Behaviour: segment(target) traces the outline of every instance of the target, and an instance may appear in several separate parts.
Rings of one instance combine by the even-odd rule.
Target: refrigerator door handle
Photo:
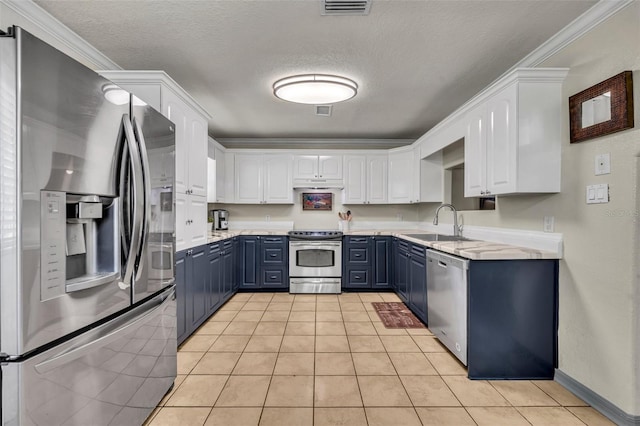
[[[119,317],[112,323],[108,323],[104,326],[92,330],[87,333],[87,337],[90,341],[87,343],[67,349],[51,358],[36,365],[35,368],[39,373],[44,374],[63,365],[94,351],[98,347],[105,346],[121,338],[123,332],[133,331],[144,324],[146,319],[154,314],[172,300],[176,290],[172,290],[149,301],[149,305],[153,301],[153,306],[142,305],[140,308],[145,308],[140,314],[135,309]]]
[[[143,250],[148,236],[150,219],[150,202],[151,186],[150,163],[148,157],[146,145],[141,127],[134,116],[133,121],[133,126],[134,134],[138,142],[142,168],[144,193],[144,208],[142,216],[143,218],[142,235],[139,249],[137,253],[138,257],[138,273],[142,273],[145,257],[143,254]],[[136,278],[138,279],[141,277],[137,274]]]
[[[128,155],[132,172],[133,190],[133,221],[131,231],[131,238],[127,255],[126,263],[123,280],[124,286],[130,286],[132,283],[136,258],[140,250],[143,229],[144,199],[144,182],[140,152],[137,146],[133,128],[128,114],[124,114],[122,120],[122,125],[124,129],[124,135],[127,142],[127,147]],[[121,183],[126,185],[126,181]]]

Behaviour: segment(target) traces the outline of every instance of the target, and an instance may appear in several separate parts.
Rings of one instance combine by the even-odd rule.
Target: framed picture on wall
[[[609,134],[634,127],[633,83],[631,71],[625,71],[574,95],[569,98],[570,120],[570,142],[575,143]]]
[[[316,211],[332,211],[333,198],[333,194],[331,192],[325,193],[308,193],[302,192],[302,211],[309,211],[311,210]]]

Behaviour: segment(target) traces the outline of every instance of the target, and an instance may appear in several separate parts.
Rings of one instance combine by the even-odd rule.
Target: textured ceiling
[[[319,0],[198,1],[178,0],[148,1],[104,1],[46,0],[37,3],[125,69],[163,69],[213,115],[209,123],[209,134],[217,139],[250,138],[416,139],[595,3],[584,0],[559,1],[527,0],[504,1],[482,0],[466,1],[374,0],[369,16],[321,16]],[[292,104],[276,99],[270,87],[274,81],[288,75],[312,72],[338,74],[354,79],[361,86],[358,95],[351,100],[334,105],[332,117],[314,116],[314,106]]]

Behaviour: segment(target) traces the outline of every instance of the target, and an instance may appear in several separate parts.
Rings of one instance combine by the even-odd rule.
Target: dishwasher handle
[[[437,262],[437,265],[444,268],[453,267],[459,268],[464,270],[468,270],[469,260],[460,257],[447,254],[439,251],[428,249],[426,255],[428,261],[433,261]]]

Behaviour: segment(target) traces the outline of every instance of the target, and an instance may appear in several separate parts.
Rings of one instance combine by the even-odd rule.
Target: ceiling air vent
[[[323,3],[322,15],[368,15],[369,13],[372,0],[324,0]]]
[[[331,116],[332,109],[332,105],[316,105],[315,107],[316,111],[316,115],[323,116]]]

